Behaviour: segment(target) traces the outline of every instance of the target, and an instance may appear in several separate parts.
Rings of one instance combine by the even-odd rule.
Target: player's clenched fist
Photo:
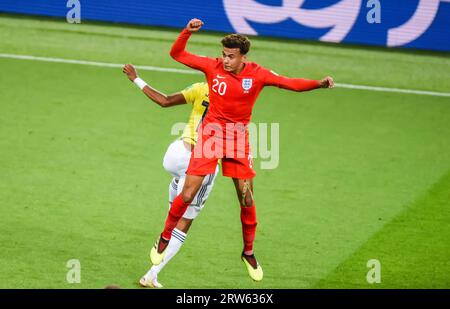
[[[133,65],[129,64],[126,64],[123,68],[123,73],[125,73],[132,82],[137,78],[137,72]]]
[[[324,78],[320,81],[321,87],[322,88],[333,88],[334,86],[334,81],[332,77],[328,76]]]
[[[191,32],[195,32],[199,31],[202,26],[205,23],[199,19],[194,18],[189,21],[186,27],[187,30]]]

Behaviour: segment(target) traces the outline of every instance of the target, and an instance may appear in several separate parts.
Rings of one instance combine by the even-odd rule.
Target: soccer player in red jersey
[[[263,279],[263,271],[253,252],[253,244],[255,237],[257,223],[252,180],[255,175],[252,164],[252,159],[249,146],[247,125],[250,121],[253,107],[258,95],[265,86],[274,86],[295,91],[305,91],[321,88],[331,88],[335,85],[333,79],[328,76],[321,80],[310,80],[299,78],[290,78],[279,75],[255,63],[247,61],[246,55],[250,47],[250,42],[247,37],[237,34],[226,35],[222,40],[223,49],[221,58],[212,58],[191,54],[185,50],[187,42],[193,32],[198,32],[204,23],[198,19],[192,19],[181,33],[172,47],[170,54],[175,60],[204,73],[209,86],[210,105],[199,131],[199,139],[191,157],[183,190],[174,200],[165,223],[164,230],[159,237],[151,251],[150,256],[153,264],[158,265],[164,256],[172,231],[200,188],[205,175],[214,173],[219,159],[222,159],[222,175],[232,177],[241,207],[241,218],[244,248],[241,257],[251,278],[257,282]]]

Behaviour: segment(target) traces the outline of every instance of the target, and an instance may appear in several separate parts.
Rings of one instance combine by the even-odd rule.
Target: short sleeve
[[[189,86],[183,90],[181,92],[184,97],[186,102],[190,104],[194,104],[196,98],[198,93],[199,85],[200,84],[196,83]]]

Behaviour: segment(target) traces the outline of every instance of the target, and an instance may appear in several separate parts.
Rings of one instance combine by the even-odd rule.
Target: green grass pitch
[[[275,170],[261,170],[256,160],[255,196],[259,221],[255,250],[266,275],[261,283],[252,282],[239,258],[242,246],[239,209],[232,183],[228,178],[219,177],[205,208],[194,224],[181,251],[159,275],[159,281],[168,288],[450,288],[450,97],[442,97],[337,88],[300,94],[277,89],[265,89],[255,105],[253,122],[280,123],[280,164]],[[171,177],[162,168],[162,158],[169,143],[176,137],[169,134],[173,123],[187,121],[189,106],[162,109],[151,102],[121,73],[121,69],[0,58],[0,288],[102,288],[111,283],[126,288],[138,288],[137,281],[150,265],[148,253],[162,227],[167,211],[167,189]],[[318,79],[331,74],[338,83],[450,92],[450,59],[448,55],[254,38],[250,59],[285,75]],[[58,21],[0,15],[0,53],[4,53],[177,68],[185,68],[169,58],[169,49],[179,30],[85,24],[71,25]],[[141,78],[166,93],[178,91],[192,83],[203,80],[203,76],[161,72],[140,71]],[[201,33],[193,36],[188,46],[192,52],[219,57],[221,34]],[[81,264],[81,284],[68,284],[66,262],[77,258]],[[381,264],[381,284],[368,284],[366,262],[377,258]]]

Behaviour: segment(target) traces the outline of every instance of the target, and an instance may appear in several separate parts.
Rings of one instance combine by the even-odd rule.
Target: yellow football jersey
[[[196,144],[198,136],[197,131],[200,124],[202,120],[205,116],[208,108],[209,103],[209,99],[208,94],[209,93],[208,84],[204,82],[200,83],[196,83],[188,87],[181,92],[185,99],[187,103],[192,104],[192,110],[190,115],[189,120],[185,128],[181,137],[182,140],[194,145]]]

